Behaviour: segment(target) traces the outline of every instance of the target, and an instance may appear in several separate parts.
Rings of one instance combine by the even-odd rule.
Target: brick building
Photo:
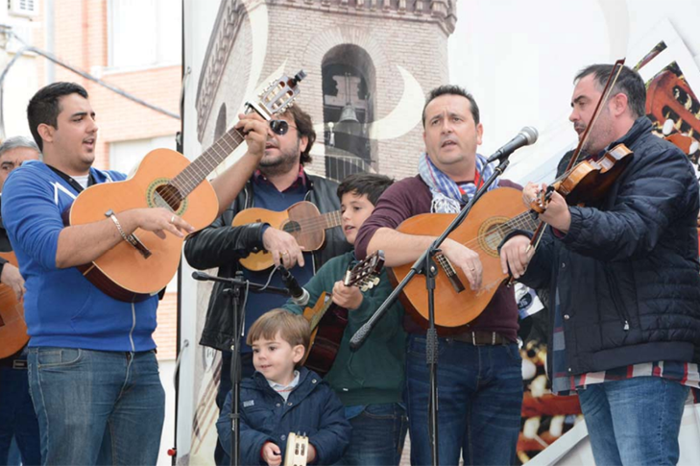
[[[231,126],[244,98],[250,95],[250,86],[276,77],[279,69],[292,73],[303,68],[309,75],[302,84],[299,105],[310,113],[317,127],[318,141],[313,150],[312,171],[337,179],[357,170],[373,171],[401,178],[416,174],[418,152],[423,147],[420,114],[426,91],[448,81],[447,41],[455,26],[455,0],[293,0],[274,1],[252,0],[223,0],[221,5],[202,68],[197,98],[198,136],[203,147],[209,146],[224,129]]]
[[[25,113],[27,101],[37,89],[53,81],[73,81],[85,86],[97,116],[99,131],[95,167],[103,169],[115,169],[128,173],[149,150],[160,147],[175,149],[175,135],[180,130],[179,103],[181,80],[181,9],[179,3],[166,0],[57,0],[18,2],[11,0],[6,14],[9,22],[24,41],[57,57],[60,61],[94,76],[154,106],[164,109],[165,113],[148,108],[40,56],[29,53],[23,60],[32,60],[34,75],[23,79],[25,85],[18,91],[24,95],[11,108],[5,107],[5,120],[10,114],[22,116],[23,127],[7,125],[6,136],[29,135]],[[158,326],[155,337],[161,359],[175,358],[177,289],[172,283],[159,307]],[[19,14],[11,9],[15,3],[29,6],[30,10]],[[7,87],[13,82],[7,81],[5,94],[12,94],[15,90]],[[10,71],[9,76],[16,72],[28,73],[25,68]]]

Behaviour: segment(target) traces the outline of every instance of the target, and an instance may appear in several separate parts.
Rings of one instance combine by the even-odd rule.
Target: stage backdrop
[[[283,74],[306,70],[298,104],[313,116],[318,136],[310,171],[337,180],[357,171],[377,172],[398,178],[415,175],[418,155],[422,150],[421,112],[426,92],[443,83],[461,84],[473,93],[480,106],[484,132],[483,155],[489,155],[528,124],[539,128],[539,142],[515,153],[506,177],[518,182],[552,180],[558,159],[577,142],[568,118],[573,76],[585,65],[627,57],[627,65],[638,67],[649,87],[648,111],[661,135],[672,137],[697,162],[698,114],[700,31],[696,24],[700,7],[694,0],[630,0],[586,2],[483,0],[184,0],[184,144],[186,156],[194,158],[235,123],[246,99],[254,98],[256,89]],[[183,265],[180,386],[178,421],[178,464],[212,464],[217,411],[214,401],[221,360],[216,352],[198,345],[210,289],[189,279],[190,267]],[[575,403],[552,405],[540,377],[543,347],[536,339],[524,348],[528,392],[525,405],[519,457],[523,463],[560,436],[577,420]],[[224,162],[230,165],[244,148]]]

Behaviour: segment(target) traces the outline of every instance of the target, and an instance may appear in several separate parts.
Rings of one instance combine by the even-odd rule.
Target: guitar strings
[[[176,188],[176,192],[169,191],[161,198],[170,206],[181,203],[206,177],[210,173],[244,141],[243,135],[236,128],[232,128],[215,142],[196,159],[167,183]],[[229,144],[229,138],[233,140],[233,144]]]

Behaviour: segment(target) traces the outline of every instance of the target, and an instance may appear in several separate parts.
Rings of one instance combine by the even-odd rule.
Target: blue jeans
[[[28,361],[30,389],[39,422],[43,465],[79,464],[84,465],[105,464],[143,465],[156,464],[164,416],[165,395],[159,377],[158,363],[154,351],[134,353],[94,351],[78,348],[30,348]]]
[[[509,465],[515,463],[516,447],[520,427],[523,390],[521,358],[516,344],[491,346],[476,346],[451,339],[439,338],[438,363],[438,449],[439,463],[443,465],[458,465],[461,453],[465,465]],[[411,443],[411,465],[428,465],[432,462],[428,425],[429,375],[425,354],[426,338],[421,335],[409,335],[407,349],[407,386],[406,393]]]
[[[41,454],[39,438],[39,428],[29,392],[27,368],[17,369],[10,367],[0,367],[0,464],[14,464],[19,462],[16,456],[11,454],[11,446],[14,437],[20,454],[24,466],[38,465],[41,463]]]
[[[352,427],[352,433],[350,443],[346,452],[336,466],[344,465],[373,466],[393,465],[398,466],[400,460],[407,429],[406,411],[397,403],[367,405],[360,414],[349,419]]]
[[[675,465],[679,458],[679,446],[678,439],[682,415],[689,388],[677,382],[657,377],[648,376],[594,384],[578,391],[581,406],[588,429],[595,461],[599,465]]]

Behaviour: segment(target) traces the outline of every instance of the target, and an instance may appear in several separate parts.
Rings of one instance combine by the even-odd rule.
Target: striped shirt
[[[273,389],[283,397],[286,402],[291,392],[299,383],[300,377],[299,371],[295,370],[293,380],[287,385],[283,385],[273,381],[267,380],[268,383],[272,389]]]
[[[677,361],[660,361],[641,363],[607,370],[576,375],[571,375],[567,363],[563,324],[560,308],[559,293],[557,289],[554,304],[555,319],[551,353],[553,373],[552,378],[552,392],[557,395],[564,396],[573,394],[572,392],[594,384],[647,376],[659,377],[678,382],[694,389],[693,393],[696,401],[700,399],[700,372],[697,364]]]

